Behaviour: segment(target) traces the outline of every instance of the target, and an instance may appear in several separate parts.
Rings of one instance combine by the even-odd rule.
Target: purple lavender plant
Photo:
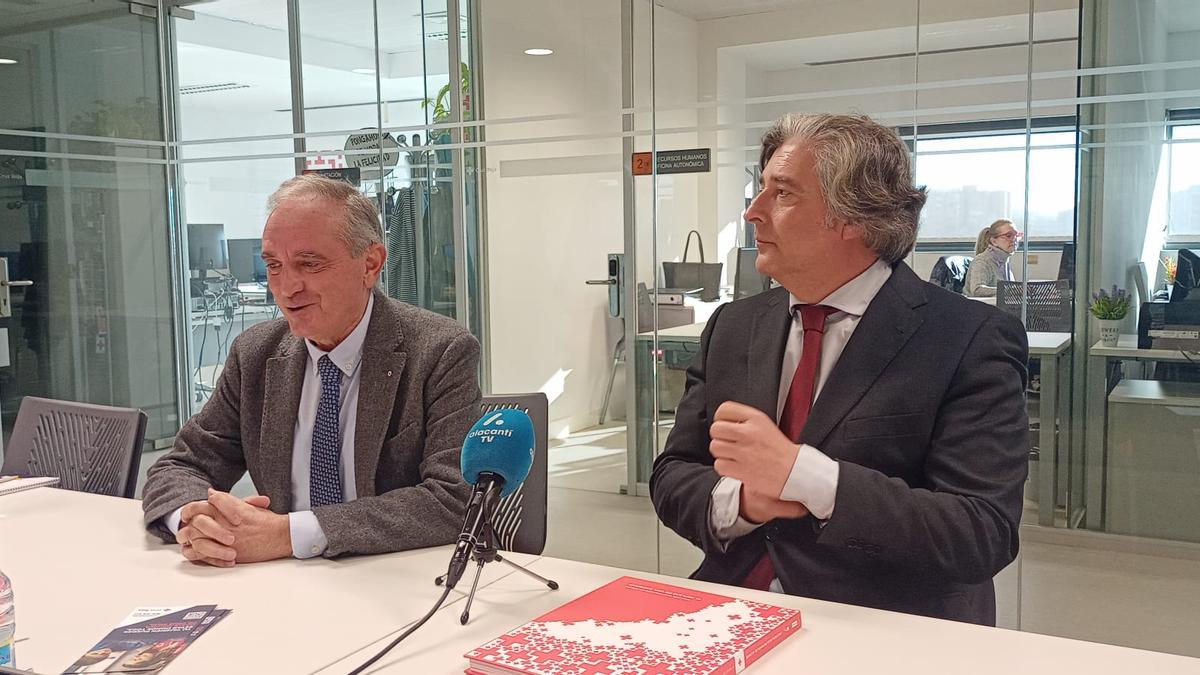
[[[1089,306],[1090,312],[1099,319],[1111,319],[1116,320],[1123,319],[1127,314],[1130,308],[1130,298],[1127,291],[1118,287],[1114,284],[1110,292],[1102,288],[1092,294],[1092,301]]]

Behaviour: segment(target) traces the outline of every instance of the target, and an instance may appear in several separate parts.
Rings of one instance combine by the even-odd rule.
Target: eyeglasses
[[[1017,240],[1023,237],[1023,233],[1014,230],[1004,234],[998,235],[997,234],[995,238],[1005,239],[1010,241]]]

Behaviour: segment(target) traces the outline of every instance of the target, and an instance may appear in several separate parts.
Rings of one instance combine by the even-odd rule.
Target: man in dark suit
[[[374,205],[346,183],[309,175],[289,179],[272,197],[262,247],[270,287],[284,317],[251,327],[236,339],[212,397],[180,430],[173,449],[149,470],[143,501],[147,529],[165,539],[178,542],[186,559],[221,566],[281,558],[386,552],[449,543],[458,535],[468,491],[459,469],[462,442],[479,415],[481,397],[477,379],[479,344],[463,327],[444,317],[392,300],[375,288],[386,254]],[[248,471],[260,495],[240,501],[226,492]]]
[[[1028,425],[1023,398],[1028,339],[1019,321],[991,307],[922,282],[902,260],[913,248],[926,191],[913,187],[908,150],[894,132],[863,117],[788,114],[765,133],[761,155],[763,188],[744,215],[756,228],[759,270],[782,286],[721,307],[708,322],[665,450],[655,463],[650,488],[657,513],[665,524],[703,550],[705,557],[694,578],[878,608],[984,624],[995,624],[994,575],[1015,558],[1028,452]]]

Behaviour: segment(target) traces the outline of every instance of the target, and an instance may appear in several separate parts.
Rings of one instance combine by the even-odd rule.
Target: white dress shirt
[[[815,402],[867,308],[892,273],[892,267],[880,259],[862,273],[831,293],[819,303],[838,310],[827,317],[814,393]],[[838,463],[819,450],[807,444],[801,444],[795,461],[779,497],[783,500],[801,502],[815,518],[823,521],[831,517],[834,510],[838,479]],[[741,480],[723,476],[712,491],[709,519],[713,534],[725,544],[756,529],[760,524],[751,523],[740,516]],[[797,298],[789,295],[789,306],[793,319],[783,357],[777,401],[776,420],[780,419],[801,356],[803,345],[803,327]],[[781,591],[776,580],[770,590]]]
[[[341,458],[340,462],[343,500],[349,502],[356,499],[354,446],[363,346],[373,306],[373,294],[369,298],[364,314],[353,331],[331,351],[326,352],[305,339],[309,356],[305,370],[293,440],[291,482],[293,511],[288,515],[293,554],[297,559],[318,556],[327,549],[327,539],[315,515],[310,509],[310,469],[312,438],[321,391],[321,381],[317,363],[326,353],[341,372],[339,424],[342,438]],[[181,507],[166,517],[165,524],[173,533],[177,532],[181,518]]]

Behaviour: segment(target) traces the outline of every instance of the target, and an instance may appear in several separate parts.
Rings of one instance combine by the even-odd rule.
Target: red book
[[[732,675],[740,672],[802,626],[799,611],[624,576],[465,654],[471,665],[466,672],[475,675]]]

